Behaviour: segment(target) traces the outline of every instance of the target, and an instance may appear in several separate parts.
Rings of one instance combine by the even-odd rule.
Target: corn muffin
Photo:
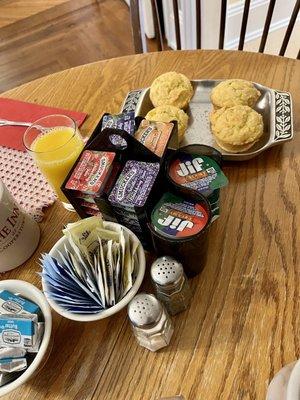
[[[170,105],[175,106],[179,108],[186,108],[193,95],[193,88],[189,79],[184,75],[180,73],[174,72],[168,72],[157,77],[153,82],[150,88],[150,97],[151,101],[155,107],[163,105]]]
[[[246,105],[250,107],[254,107],[259,98],[261,94],[255,87],[253,83],[245,80],[235,79],[229,79],[231,80],[226,80],[217,85],[211,92],[211,99],[214,109],[225,107],[231,107],[239,105]]]
[[[212,132],[214,135],[216,141],[220,147],[227,151],[236,153],[246,151],[256,143],[263,134],[263,119],[261,115],[248,106],[239,105],[229,108],[221,108],[211,113],[210,118]]]
[[[183,138],[185,132],[187,128],[188,122],[188,115],[182,110],[177,107],[169,105],[161,105],[149,111],[145,117],[146,119],[151,121],[166,122],[171,122],[172,120],[176,120],[178,124],[178,138],[180,143]]]

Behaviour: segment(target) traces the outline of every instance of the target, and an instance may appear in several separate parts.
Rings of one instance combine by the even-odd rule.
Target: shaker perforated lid
[[[150,328],[158,323],[161,317],[163,310],[161,303],[157,299],[154,295],[150,294],[140,293],[133,298],[129,304],[128,309],[128,315],[130,320],[132,324],[140,328]]]
[[[153,281],[157,284],[162,286],[172,284],[178,281],[182,277],[184,272],[182,264],[173,258],[169,256],[164,256],[159,258],[152,264],[151,269],[151,277]]]

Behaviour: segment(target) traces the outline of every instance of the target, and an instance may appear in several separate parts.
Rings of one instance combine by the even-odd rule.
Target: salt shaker
[[[140,345],[154,352],[168,345],[172,336],[174,330],[172,322],[167,312],[163,306],[154,295],[142,293],[134,297],[129,304],[128,309],[128,314],[132,327],[135,336]]]
[[[151,278],[156,291],[156,295],[159,300],[162,301],[170,314],[174,315],[188,308],[191,298],[191,290],[186,276],[184,272],[182,264],[177,261],[173,258],[168,256],[164,256],[157,259],[151,266]]]

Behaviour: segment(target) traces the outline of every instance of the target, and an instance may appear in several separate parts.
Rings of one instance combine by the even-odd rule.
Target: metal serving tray
[[[293,138],[293,125],[292,102],[290,93],[271,89],[259,84],[253,83],[262,94],[255,108],[263,117],[264,123],[264,133],[260,140],[254,144],[252,148],[245,152],[239,153],[233,153],[227,152],[219,147],[215,141],[210,129],[209,114],[213,108],[210,99],[211,90],[222,80],[191,80],[194,90],[194,95],[190,102],[187,112],[189,116],[189,124],[183,140],[180,145],[184,146],[188,144],[204,144],[209,145],[219,150],[222,154],[225,160],[241,161],[251,159],[272,146],[286,142]],[[136,90],[129,92],[122,107],[122,112],[134,111],[136,116],[145,116],[153,107],[149,97],[150,88]]]

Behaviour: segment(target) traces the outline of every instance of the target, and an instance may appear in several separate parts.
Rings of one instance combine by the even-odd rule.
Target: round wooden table
[[[263,400],[270,380],[281,367],[300,357],[300,245],[300,192],[300,145],[298,136],[300,125],[300,61],[280,57],[244,52],[206,51],[176,51],[124,57],[81,66],[42,78],[7,92],[3,96],[54,106],[84,111],[90,114],[82,128],[82,133],[89,134],[103,112],[117,113],[128,90],[149,86],[155,77],[164,72],[174,70],[184,73],[192,79],[242,78],[258,82],[269,87],[291,92],[294,100],[295,137],[292,142],[270,149],[257,158],[247,162],[226,163],[224,168],[231,184],[222,192],[221,217],[212,226],[208,261],[203,273],[191,281],[194,294],[190,309],[175,317],[175,333],[170,346],[157,353],[152,353],[138,346],[133,336],[124,310],[112,318],[93,323],[76,323],[62,318],[54,313],[54,345],[50,358],[41,372],[26,385],[4,398],[28,400],[46,399],[153,400],[181,393],[188,400],[244,399]],[[48,251],[60,236],[64,224],[76,220],[76,215],[69,213],[57,203],[47,211],[42,225],[42,237],[40,245],[34,256],[23,266],[1,276],[1,279],[15,278],[31,282],[40,287],[38,259],[41,252]]]

